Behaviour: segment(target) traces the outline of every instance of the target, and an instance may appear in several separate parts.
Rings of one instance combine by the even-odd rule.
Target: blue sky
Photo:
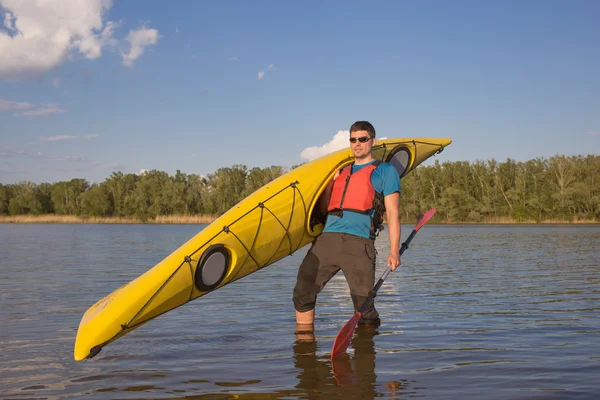
[[[300,2],[278,1],[222,1],[54,0],[48,9],[34,1],[0,0],[0,104],[0,182],[5,184],[27,180],[39,183],[83,178],[100,183],[114,171],[138,173],[141,169],[206,174],[234,164],[262,167],[273,165],[292,166],[320,153],[305,150],[315,146],[324,152],[339,143],[339,134],[357,120],[370,120],[381,138],[449,137],[454,143],[437,157],[440,161],[547,158],[556,155],[600,154],[600,1],[460,1]]]

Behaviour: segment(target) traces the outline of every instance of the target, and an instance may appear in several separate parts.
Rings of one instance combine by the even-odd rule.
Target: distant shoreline
[[[210,224],[220,216],[216,215],[181,215],[159,216],[154,218],[150,218],[145,221],[136,217],[93,217],[85,216],[63,215],[46,214],[44,215],[28,215],[6,216],[0,216],[0,224],[15,224],[13,223],[26,224],[30,223],[39,224]]]
[[[0,224],[209,224],[219,218],[219,215],[172,215],[158,216],[144,221],[136,217],[97,217],[66,215],[59,215],[48,214],[44,215],[32,215],[0,216]],[[518,224],[522,225],[531,224],[598,224],[600,221],[591,220],[545,220],[541,221],[529,220],[518,221],[515,219],[507,217],[501,217],[499,218],[487,219],[480,221],[432,221],[431,224],[496,224],[501,225]],[[416,221],[402,221],[403,224],[410,224]]]

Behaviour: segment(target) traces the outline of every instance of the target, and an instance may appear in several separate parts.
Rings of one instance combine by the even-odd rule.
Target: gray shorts
[[[293,300],[295,309],[300,312],[305,312],[314,309],[317,296],[329,280],[338,272],[342,270],[348,284],[353,302],[355,311],[361,307],[374,285],[375,279],[375,265],[376,253],[373,240],[349,234],[324,232],[313,243],[300,266],[293,294]],[[361,322],[379,324],[379,316],[373,304],[362,314]]]

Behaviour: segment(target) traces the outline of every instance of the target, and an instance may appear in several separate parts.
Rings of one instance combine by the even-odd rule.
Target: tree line
[[[520,162],[511,159],[501,162],[495,160],[470,162],[463,161],[436,163],[430,166],[420,166],[402,179],[401,215],[409,220],[415,219],[423,212],[432,207],[438,208],[436,217],[447,222],[483,222],[508,218],[516,221],[575,220],[587,220],[600,221],[600,156],[558,156],[547,159],[541,158]],[[163,215],[222,214],[248,195],[288,171],[280,166],[250,169],[244,165],[234,165],[205,176],[177,172],[172,176],[162,171],[154,170],[137,175],[114,172],[102,182],[90,184],[87,180],[78,178],[54,183],[21,182],[16,184],[0,184],[0,215],[36,215],[49,214],[103,217],[135,217],[144,221]]]

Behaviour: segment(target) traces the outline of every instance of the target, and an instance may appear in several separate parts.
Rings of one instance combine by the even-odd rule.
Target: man
[[[327,219],[323,232],[313,243],[300,266],[293,296],[297,325],[302,329],[310,329],[314,323],[314,311],[317,295],[331,278],[341,269],[348,283],[355,310],[359,309],[366,299],[375,282],[375,252],[374,242],[382,216],[375,211],[382,208],[377,204],[383,200],[388,224],[390,250],[387,260],[387,266],[394,270],[400,265],[399,247],[400,237],[399,207],[400,189],[400,179],[394,167],[390,164],[375,160],[372,155],[372,149],[376,141],[376,134],[373,125],[366,121],[357,121],[350,127],[350,145],[354,158],[354,163],[337,172],[321,198],[321,206],[327,213]],[[358,323],[380,325],[379,316],[372,302]]]

